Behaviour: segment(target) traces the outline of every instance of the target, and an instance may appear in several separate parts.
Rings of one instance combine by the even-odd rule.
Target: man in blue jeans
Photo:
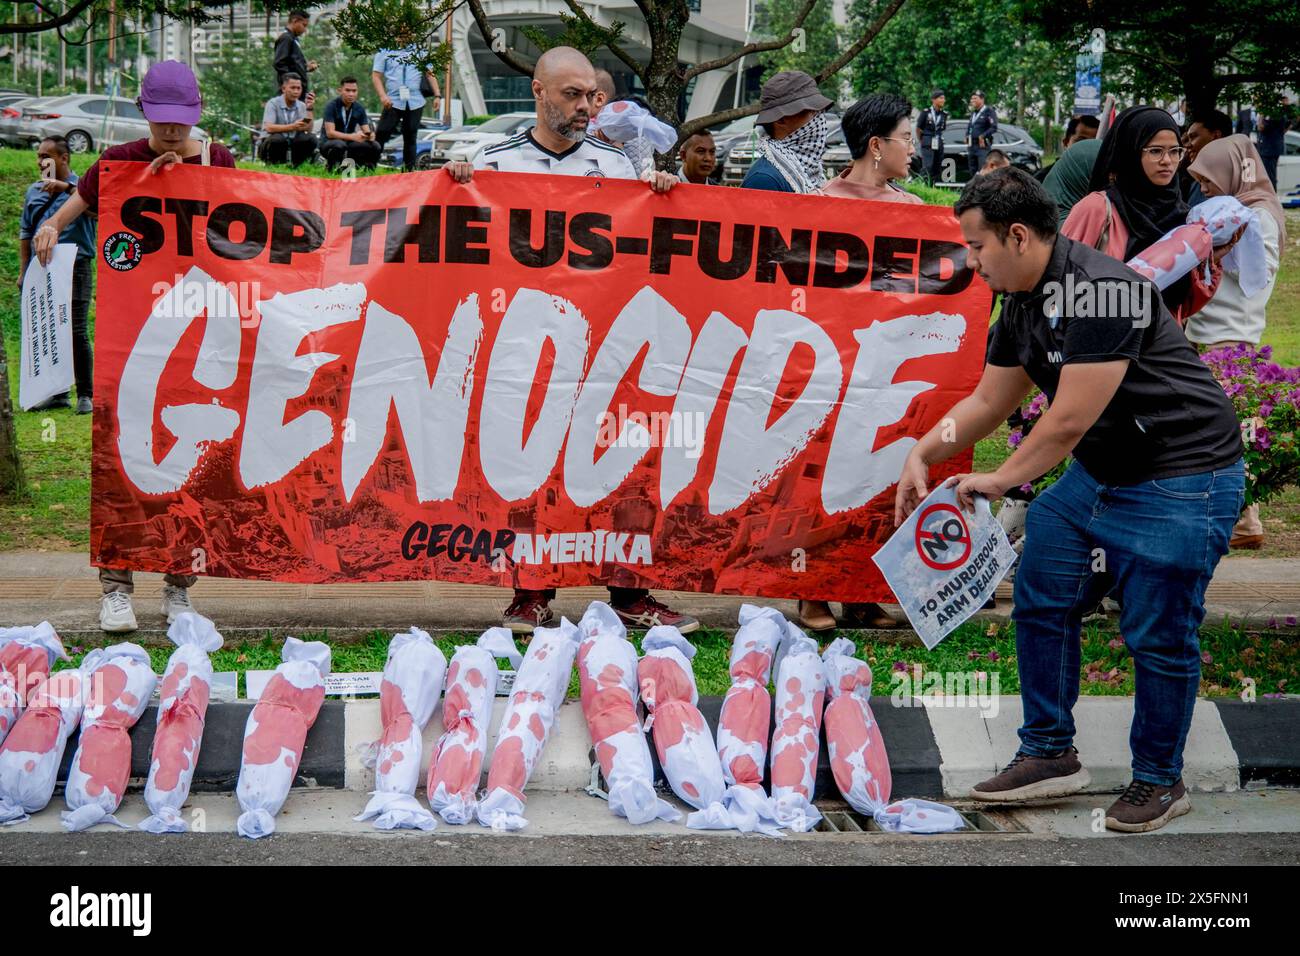
[[[1134,661],[1136,700],[1131,733],[1133,782],[1107,812],[1106,828],[1128,832],[1152,831],[1191,809],[1181,778],[1182,756],[1200,680],[1199,626],[1204,616],[1203,594],[1229,539],[1244,498],[1243,446],[1234,410],[1148,281],[1116,260],[1058,234],[1055,204],[1032,177],[1013,167],[976,177],[953,207],[969,249],[967,263],[1003,298],[1001,315],[990,331],[986,368],[975,391],[911,449],[899,482],[895,518],[900,523],[927,494],[929,468],[990,435],[1036,384],[1048,397],[1049,408],[1022,444],[996,471],[956,478],[958,501],[972,509],[974,494],[992,499],[1045,473],[1071,453],[1075,459],[1062,478],[1034,500],[1028,512],[1025,548],[1015,582],[1015,626],[1024,715],[1019,752],[1002,772],[972,789],[972,799],[1008,803],[1079,793],[1091,781],[1075,750],[1072,708],[1079,695],[1081,617],[1114,586],[1122,603],[1121,629]]]

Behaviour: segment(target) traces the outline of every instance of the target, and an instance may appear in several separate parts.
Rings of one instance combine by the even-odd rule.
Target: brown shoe
[[[800,625],[808,631],[819,632],[834,630],[837,625],[827,602],[822,601],[800,600],[798,604],[798,616]]]
[[[859,603],[847,603],[843,604],[841,620],[842,626],[850,628],[869,629],[892,629],[898,627],[898,621],[894,618],[878,604],[869,602]]]
[[[516,590],[513,601],[504,613],[503,625],[515,634],[531,635],[536,627],[549,626],[554,620],[554,613],[549,606],[549,601],[545,592],[522,590]]]
[[[1146,832],[1159,829],[1175,818],[1191,811],[1191,805],[1181,778],[1171,788],[1137,780],[1132,781],[1126,791],[1108,810],[1105,820],[1105,827],[1110,830],[1125,832]]]
[[[987,802],[1006,803],[1068,796],[1080,792],[1091,783],[1089,773],[1080,763],[1077,749],[1072,747],[1055,757],[1037,757],[1018,752],[1011,762],[997,775],[976,785],[970,792],[971,799]]]
[[[698,620],[687,614],[675,611],[646,592],[641,594],[629,603],[611,606],[620,620],[627,628],[648,629],[655,626],[673,626],[683,635],[694,632],[700,625]]]
[[[1263,545],[1265,536],[1262,534],[1240,535],[1235,536],[1230,539],[1230,549],[1235,550],[1260,550]]]

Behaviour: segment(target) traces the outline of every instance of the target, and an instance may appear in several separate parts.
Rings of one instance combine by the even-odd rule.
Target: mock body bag
[[[409,632],[395,635],[390,642],[380,693],[382,736],[374,745],[374,754],[365,761],[374,767],[376,775],[375,790],[357,821],[374,820],[374,826],[381,830],[402,829],[433,830],[437,820],[415,797],[420,778],[424,730],[432,716],[442,692],[447,666],[446,658],[427,632],[412,627]]]

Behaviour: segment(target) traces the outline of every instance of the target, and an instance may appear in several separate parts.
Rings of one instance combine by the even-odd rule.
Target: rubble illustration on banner
[[[395,635],[390,642],[380,690],[382,737],[370,746],[371,752],[364,762],[376,771],[375,787],[363,812],[353,819],[359,822],[374,818],[374,826],[381,830],[404,829],[433,830],[437,820],[415,797],[420,778],[424,731],[439,701],[447,669],[447,659],[426,631],[413,627],[408,632]]]
[[[770,752],[772,797],[778,822],[796,832],[811,831],[821,819],[821,814],[812,804],[820,742],[820,729],[825,695],[826,675],[815,640],[801,634],[790,643],[778,666],[776,682],[776,721]]]
[[[523,816],[526,801],[525,786],[542,752],[566,695],[579,639],[578,627],[562,617],[559,626],[536,628],[515,677],[506,710],[503,715],[489,770],[486,795],[476,810],[480,825],[510,831],[524,828],[528,822]]]
[[[594,751],[607,787],[609,809],[617,816],[625,817],[632,824],[642,824],[657,820],[672,822],[681,818],[680,812],[656,794],[651,753],[637,711],[639,690],[636,648],[627,639],[625,626],[607,603],[592,602],[578,624],[580,639],[577,661],[582,707]]]
[[[275,817],[285,802],[301,761],[307,734],[318,716],[325,695],[324,678],[331,670],[331,649],[323,642],[306,642],[288,636],[282,650],[282,660],[250,714],[246,725],[236,794],[243,813],[237,819],[237,831],[242,836],[256,839],[275,833]]]
[[[167,636],[177,648],[169,657],[161,683],[149,772],[143,795],[151,814],[138,825],[140,830],[156,834],[186,832],[189,827],[179,813],[188,798],[202,742],[214,668],[208,656],[224,644],[212,621],[194,612],[184,612],[168,627]]]
[[[0,627],[0,742],[1,744],[26,706],[29,695],[48,677],[55,658],[66,660],[67,656],[59,637],[48,621],[34,626]]]
[[[736,829],[778,835],[780,829],[773,802],[762,786],[771,728],[772,700],[768,688],[774,661],[783,643],[789,639],[789,624],[775,608],[743,604],[739,612],[739,627],[733,642],[729,663],[729,671],[732,682],[723,700],[717,730],[717,747],[727,788],[724,800]]]
[[[130,777],[132,745],[129,732],[143,713],[152,697],[157,681],[148,652],[134,643],[124,643],[90,651],[83,661],[85,699],[78,745],[69,769],[65,792],[67,810],[62,815],[62,824],[69,831],[80,831],[104,822],[127,827],[113,816],[120,804]]]
[[[722,801],[726,790],[716,744],[698,707],[698,692],[691,663],[697,649],[674,627],[659,625],[649,629],[642,642],[644,654],[637,667],[641,696],[647,713],[644,728],[651,732],[664,773],[674,793],[700,813],[688,815],[687,825],[702,829],[731,829],[730,816]]]
[[[431,809],[450,825],[465,825],[474,817],[477,807],[477,796],[498,680],[497,657],[508,658],[517,670],[521,665],[521,657],[508,628],[496,627],[485,631],[475,644],[458,647],[447,671],[443,710],[443,733],[432,756],[426,788]]]
[[[53,674],[38,686],[29,697],[28,704],[0,748],[0,823],[13,824],[26,821],[30,815],[43,809],[50,803],[68,739],[80,721],[84,705],[83,694],[85,667],[85,661],[81,668],[64,670]]]

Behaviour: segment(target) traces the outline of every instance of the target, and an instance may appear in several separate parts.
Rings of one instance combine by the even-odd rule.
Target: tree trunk
[[[19,456],[10,391],[7,360],[3,338],[0,336],[0,500],[13,500],[24,491],[25,486]]]
[[[684,3],[663,3],[651,8],[647,23],[651,39],[651,56],[645,72],[646,98],[653,112],[676,127],[680,127],[683,118],[679,110],[679,101],[685,85],[684,72],[678,63],[677,54],[683,29],[689,17],[689,10]],[[659,168],[668,169],[674,158],[668,154],[659,154]]]

